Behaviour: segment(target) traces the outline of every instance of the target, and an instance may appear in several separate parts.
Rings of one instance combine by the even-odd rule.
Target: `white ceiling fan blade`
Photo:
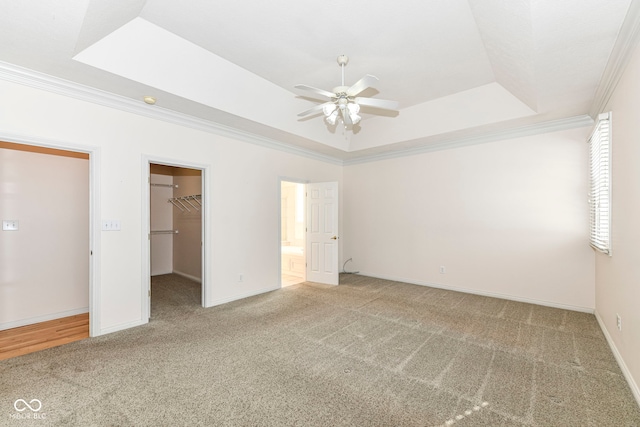
[[[368,88],[373,86],[379,79],[372,75],[366,75],[353,85],[346,91],[347,95],[352,97],[358,94]]]
[[[324,90],[309,86],[307,85],[300,84],[293,86],[297,89],[307,90],[329,98],[335,98],[336,96],[334,93]]]
[[[317,105],[310,109],[297,114],[301,117],[305,116],[320,112],[322,112],[324,107],[327,105],[335,105],[331,102],[327,102],[322,104]]]
[[[366,106],[388,110],[398,110],[398,102],[396,101],[385,100],[373,98],[357,97],[354,101],[358,104],[362,106]]]

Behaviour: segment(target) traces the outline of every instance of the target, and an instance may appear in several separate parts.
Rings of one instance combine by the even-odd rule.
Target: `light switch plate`
[[[19,221],[17,220],[3,220],[2,223],[2,230],[5,231],[17,231],[19,228]]]
[[[102,231],[120,231],[121,227],[120,222],[120,220],[102,220]]]

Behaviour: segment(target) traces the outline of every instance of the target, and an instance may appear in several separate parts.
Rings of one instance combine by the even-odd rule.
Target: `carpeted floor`
[[[145,426],[616,426],[640,426],[640,412],[593,315],[346,274],[337,287],[306,283],[209,309],[200,308],[200,286],[172,274],[153,279],[152,321],[147,325],[0,362],[0,425]],[[38,399],[43,407],[36,414],[18,402],[21,413],[13,407],[18,399]]]

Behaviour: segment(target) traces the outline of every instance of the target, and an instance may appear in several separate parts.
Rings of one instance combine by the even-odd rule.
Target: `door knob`
[[[331,236],[331,240],[336,240],[339,238],[337,236],[333,236],[332,238]]]

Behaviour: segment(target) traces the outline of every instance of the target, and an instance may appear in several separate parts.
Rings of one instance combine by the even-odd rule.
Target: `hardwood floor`
[[[89,337],[89,314],[86,313],[25,326],[1,331],[0,332],[0,360],[6,359],[81,340]]]

